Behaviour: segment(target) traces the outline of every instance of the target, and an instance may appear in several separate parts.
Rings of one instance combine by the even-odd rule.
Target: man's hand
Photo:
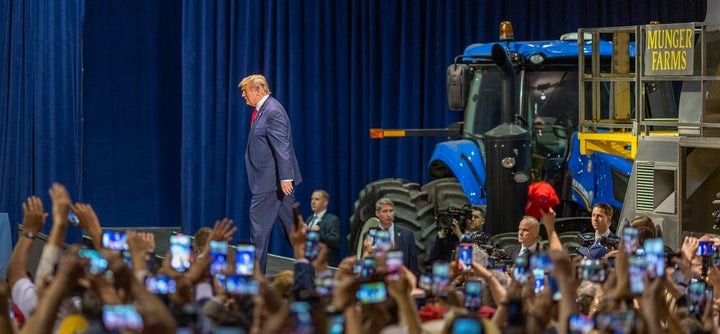
[[[57,224],[66,225],[68,222],[68,215],[70,211],[72,203],[70,196],[66,188],[62,185],[58,183],[54,183],[49,190],[49,194],[52,200],[52,204],[53,224]]]
[[[460,230],[459,223],[456,221],[458,220],[453,219],[452,224],[452,230],[455,235],[460,239],[462,238],[462,231]]]
[[[290,241],[294,251],[294,257],[296,260],[305,258],[305,243],[307,230],[307,226],[302,218],[303,217],[296,217],[300,220],[300,224],[293,224],[291,228]]]
[[[555,226],[556,212],[551,208],[553,207],[549,207],[547,212],[546,210],[540,209],[542,216],[541,220],[543,224],[546,228],[546,231],[552,229],[550,230],[555,230]]]
[[[79,203],[75,203],[72,207],[72,211],[77,215],[79,222],[79,226],[83,229],[89,232],[97,231],[101,230],[99,220],[94,210],[91,205],[87,204]]]
[[[686,236],[683,243],[681,247],[682,252],[686,258],[692,261],[692,260],[696,255],[697,250],[699,246],[699,239],[694,237],[688,236]]]
[[[28,197],[27,201],[22,204],[24,215],[23,223],[23,227],[24,231],[28,231],[36,234],[42,229],[49,213],[45,213],[44,211],[42,202],[38,196],[32,196]]]
[[[223,241],[230,242],[232,239],[234,234],[237,230],[237,227],[233,226],[233,220],[226,218],[222,218],[224,219],[216,221],[212,231],[210,235],[209,240],[218,241]],[[208,249],[210,247],[205,247]]]
[[[292,194],[293,192],[293,181],[281,181],[281,188],[283,192],[286,196]]]

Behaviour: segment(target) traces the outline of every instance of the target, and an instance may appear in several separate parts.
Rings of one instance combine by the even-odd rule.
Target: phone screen
[[[159,295],[163,295],[172,294],[176,292],[176,284],[175,280],[167,276],[163,275],[159,275],[157,276],[148,276],[146,279],[146,286],[151,293]]]
[[[629,267],[630,287],[631,293],[637,295],[641,294],[644,290],[644,275],[646,268],[646,259],[644,255],[632,255],[628,257],[629,263]]]
[[[293,316],[295,320],[295,324],[294,328],[293,333],[310,333],[314,332],[314,328],[310,311],[311,311],[311,306],[309,302],[305,301],[295,301],[290,304],[290,309]]]
[[[209,242],[210,248],[211,263],[210,266],[210,274],[215,275],[227,269],[228,264],[227,261],[227,249],[228,243],[225,241],[216,241],[212,240]]]
[[[533,269],[532,271],[534,279],[534,290],[536,294],[540,293],[540,292],[545,286],[545,271],[540,268],[536,269]]]
[[[462,272],[468,272],[472,270],[472,244],[468,243],[462,243],[458,245],[458,270]]]
[[[364,304],[378,303],[383,302],[387,299],[387,294],[386,287],[384,282],[370,282],[368,283],[361,284],[359,289],[357,293],[357,297],[360,302]]]
[[[375,227],[376,228],[371,228],[368,230],[368,234],[370,237],[370,242],[372,246],[373,250],[375,250],[376,246],[376,236],[379,229]]]
[[[108,249],[120,251],[126,250],[128,249],[127,240],[127,236],[125,233],[116,231],[104,231],[102,235],[102,247]]]
[[[520,256],[515,259],[515,265],[513,269],[513,278],[521,284],[521,285],[525,283],[529,276],[529,266],[527,257]]]
[[[582,280],[594,282],[603,282],[606,280],[608,272],[607,273],[607,268],[600,260],[592,259],[582,259],[579,266],[577,268],[576,277],[578,280]]]
[[[308,260],[312,260],[316,259],[319,253],[319,248],[320,236],[317,231],[308,231],[306,234],[306,239],[305,244],[306,248],[305,252],[305,256]]]
[[[537,254],[533,255],[530,259],[530,268],[533,270],[537,269],[547,273],[553,270],[553,264],[547,253],[543,251],[539,251]]]
[[[174,235],[170,237],[171,265],[171,267],[177,271],[182,272],[186,271],[190,266],[191,255],[190,244],[190,240],[189,236],[185,235]]]
[[[128,304],[124,305],[103,305],[103,324],[107,330],[132,330],[137,332],[141,332],[143,327],[142,317],[140,315],[132,304]]]
[[[395,281],[399,280],[399,274],[403,269],[403,257],[404,255],[402,251],[391,251],[387,253],[386,260],[387,271],[391,279]]]
[[[85,268],[85,272],[92,274],[100,274],[106,271],[108,263],[106,259],[98,252],[94,250],[86,249],[80,249],[78,252],[78,256],[83,258],[87,258],[90,260],[88,264]]]
[[[328,316],[328,334],[344,334],[345,320],[343,313],[330,313]]]
[[[480,308],[481,304],[481,295],[483,286],[482,282],[478,279],[471,279],[466,282],[465,287],[465,297],[464,306],[470,310],[476,310]]]
[[[688,310],[692,313],[699,316],[699,315],[703,314],[704,306],[705,305],[706,291],[707,286],[705,282],[701,281],[691,281],[690,285],[688,289]]]
[[[449,263],[444,261],[437,261],[433,263],[432,272],[433,275],[432,280],[432,291],[433,295],[438,296],[447,296],[447,292],[446,288],[449,283]]]
[[[391,240],[389,231],[385,230],[377,230],[375,237],[375,248],[376,254],[380,255],[384,255],[392,249]]]
[[[361,278],[362,277],[368,277],[372,276],[375,272],[376,271],[377,263],[375,259],[371,257],[367,257],[362,260]]]
[[[76,214],[72,211],[69,211],[68,216],[68,221],[74,226],[78,226],[80,223],[79,219]]]
[[[253,280],[252,277],[236,275],[228,275],[226,278],[225,286],[228,293],[240,295],[253,295],[258,293],[259,287],[256,281]]]
[[[237,252],[236,259],[236,274],[244,276],[252,276],[254,269],[255,246],[250,244],[238,244],[236,248]]]
[[[559,287],[552,275],[547,275],[547,280],[550,287],[553,301],[560,301],[562,297]]]
[[[593,318],[586,316],[582,314],[576,314],[578,313],[570,315],[568,319],[568,332],[571,334],[589,334],[593,330],[595,326]]]
[[[456,334],[473,334],[477,333],[479,334],[483,333],[483,325],[481,320],[477,318],[470,316],[458,316],[453,320],[451,328],[451,333]]]
[[[656,277],[664,277],[665,273],[665,268],[666,262],[664,250],[664,246],[662,238],[658,238],[652,239],[645,240],[643,249],[644,248],[646,259],[646,268],[651,278]]]
[[[332,276],[326,276],[324,277],[319,275],[315,277],[314,283],[315,287],[315,292],[320,296],[330,296],[333,294],[335,286],[335,282]]]
[[[623,230],[623,240],[624,250],[627,254],[631,255],[635,253],[635,252],[639,246],[638,235],[638,228],[631,226],[626,226]]]
[[[701,256],[707,256],[712,254],[717,253],[717,248],[712,241],[700,241],[696,255]]]
[[[419,287],[424,290],[430,292],[432,291],[432,275],[426,273],[421,275],[419,283]]]

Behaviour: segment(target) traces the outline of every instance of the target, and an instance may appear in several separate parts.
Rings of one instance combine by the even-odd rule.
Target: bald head
[[[524,216],[522,220],[520,221],[518,229],[518,240],[522,245],[526,247],[530,247],[536,243],[539,232],[539,221],[535,218],[531,216]]]

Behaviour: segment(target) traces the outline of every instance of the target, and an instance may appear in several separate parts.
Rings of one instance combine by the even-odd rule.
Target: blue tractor
[[[515,232],[524,212],[529,184],[535,181],[545,181],[553,185],[562,203],[555,209],[561,217],[587,216],[593,204],[600,201],[610,203],[620,211],[632,166],[632,160],[607,153],[580,154],[577,130],[580,111],[578,69],[579,49],[589,60],[593,47],[600,49],[598,53],[609,71],[613,49],[610,42],[578,44],[577,34],[564,34],[560,40],[513,42],[510,22],[502,22],[500,42],[469,45],[447,70],[448,99],[450,110],[464,110],[464,121],[442,129],[370,130],[373,138],[408,136],[446,136],[453,139],[436,145],[427,169],[436,180],[424,185],[401,179],[384,179],[370,183],[360,192],[351,221],[350,245],[359,253],[364,231],[373,226],[374,202],[380,197],[388,197],[396,203],[396,222],[414,230],[420,263],[425,261],[436,236],[435,217],[445,211],[460,208],[469,204],[486,207],[486,231],[493,235]],[[586,220],[579,224],[577,219],[558,219],[558,230],[585,232],[592,228]],[[587,93],[611,94],[611,87],[601,85],[601,89],[586,87]]]

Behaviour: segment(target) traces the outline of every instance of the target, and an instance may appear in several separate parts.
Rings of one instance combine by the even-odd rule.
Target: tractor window
[[[479,67],[474,70],[474,75],[470,90],[469,98],[465,112],[465,137],[476,138],[481,138],[484,133],[494,128],[500,124],[501,116],[501,90],[502,80],[500,72],[495,65]]]

